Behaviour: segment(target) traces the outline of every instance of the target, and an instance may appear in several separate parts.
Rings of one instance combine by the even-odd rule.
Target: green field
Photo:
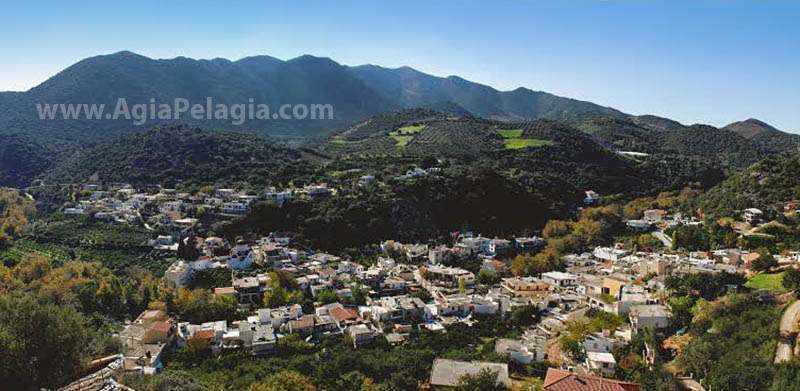
[[[426,126],[424,125],[418,125],[414,126],[408,126],[402,127],[390,133],[391,136],[395,136],[410,135],[418,133]]]
[[[396,141],[396,146],[400,147],[404,147],[408,144],[412,137],[410,136],[404,136],[394,135],[396,136],[392,136]]]
[[[520,138],[522,134],[522,129],[501,129],[497,132],[504,138],[509,139],[516,138]]]
[[[334,144],[341,145],[350,144],[351,142],[347,140],[338,138],[334,138],[331,142]]]
[[[553,141],[547,140],[534,139],[514,138],[506,138],[504,141],[504,145],[505,149],[521,149],[531,147],[536,147],[552,145],[554,144]]]
[[[783,273],[775,273],[773,274],[759,274],[754,276],[748,280],[745,286],[749,288],[762,290],[785,291],[785,289],[782,284]]]

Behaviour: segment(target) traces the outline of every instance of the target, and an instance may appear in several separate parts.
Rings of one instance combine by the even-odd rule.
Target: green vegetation
[[[18,237],[27,229],[29,220],[35,211],[35,208],[32,202],[16,190],[4,188],[0,188],[0,252],[14,240]]]
[[[297,179],[310,166],[302,160],[298,151],[281,147],[262,137],[251,134],[203,130],[181,126],[154,128],[96,145],[66,159],[44,175],[45,182],[68,183],[87,180],[95,173],[100,180],[114,182],[127,182],[135,185],[175,187],[178,183],[184,189],[197,189],[203,185],[228,184],[243,182],[254,184],[288,183],[291,179]]]
[[[395,131],[394,131],[389,134],[393,136],[397,136],[412,135],[418,133],[426,126],[424,125],[417,125],[413,126],[405,126],[400,128]]]
[[[708,306],[698,313],[690,329],[691,340],[682,350],[676,361],[682,371],[695,373],[706,380],[706,386],[713,390],[734,391],[789,390],[784,386],[792,372],[783,370],[772,363],[777,343],[779,312],[774,305],[760,302],[750,298],[733,296]],[[714,332],[708,332],[713,328]]]
[[[516,138],[510,138],[504,140],[504,145],[505,149],[520,149],[524,148],[533,147],[548,146],[553,145],[553,141],[548,140],[528,139]]]
[[[0,294],[0,349],[3,353],[3,358],[0,362],[0,389],[9,390],[38,390],[42,387],[56,388],[78,375],[82,369],[83,360],[86,356],[90,339],[84,318],[70,306],[59,306],[32,295],[15,293]]]
[[[153,258],[143,258],[152,249],[146,244],[153,234],[139,227],[126,225],[115,225],[94,221],[87,217],[66,217],[57,215],[37,220],[32,226],[21,244],[13,248],[13,254],[39,253],[57,261],[79,260],[98,262],[114,270],[121,270],[130,266],[145,267],[160,275],[168,265],[169,259]]]
[[[400,147],[404,147],[408,144],[412,137],[408,136],[392,136],[396,141],[396,146]]]
[[[62,140],[57,138],[40,137],[31,133],[2,135],[0,145],[0,186],[9,186],[21,188],[31,185],[32,180],[39,177],[48,170],[53,168],[67,157],[78,150],[79,146],[75,142]]]
[[[766,159],[733,175],[701,196],[698,201],[703,210],[719,217],[739,217],[742,210],[753,207],[762,209],[767,214],[767,218],[773,215],[773,210],[783,211],[783,203],[800,199],[800,156],[788,158],[772,158]]]
[[[766,273],[760,273],[762,274],[757,274],[748,280],[745,286],[749,288],[761,290],[771,290],[781,292],[785,291],[783,284],[784,273],[774,273],[770,274]]]
[[[222,66],[214,67],[201,60],[192,60],[185,57],[167,60],[155,60],[129,52],[91,57],[60,72],[39,85],[33,92],[0,92],[0,106],[4,115],[0,117],[0,132],[9,133],[17,129],[43,135],[65,136],[64,130],[69,128],[68,137],[82,141],[93,141],[117,137],[136,128],[129,120],[92,121],[88,120],[64,120],[40,121],[33,108],[36,102],[91,102],[113,108],[116,101],[110,97],[122,96],[131,97],[128,104],[148,104],[143,91],[156,91],[160,102],[170,102],[179,97],[196,97],[199,90],[213,87],[216,91],[214,97],[220,102],[238,102],[251,91],[259,91],[258,102],[283,102],[289,96],[293,102],[325,102],[336,108],[334,117],[323,121],[305,120],[250,120],[239,126],[232,126],[229,120],[189,121],[196,125],[213,128],[227,127],[291,138],[323,134],[369,116],[402,107],[421,107],[427,105],[453,113],[486,117],[567,119],[581,116],[589,113],[616,116],[623,116],[619,111],[588,102],[565,98],[538,91],[498,91],[487,86],[461,79],[456,83],[404,67],[392,69],[369,66],[347,67],[326,58],[303,56],[286,62],[260,55],[241,61],[221,60]],[[409,95],[400,91],[415,91]]]
[[[352,343],[340,337],[327,338],[315,345],[308,344],[296,337],[280,338],[277,355],[253,360],[249,354],[233,352],[214,358],[194,357],[180,351],[166,359],[166,371],[150,379],[137,376],[123,379],[123,383],[140,391],[160,391],[156,383],[161,376],[172,380],[179,385],[185,382],[213,390],[247,390],[253,384],[259,390],[285,390],[281,384],[289,385],[297,383],[302,390],[310,389],[352,391],[400,391],[413,390],[429,378],[432,362],[437,358],[499,362],[507,362],[507,358],[497,356],[494,350],[494,339],[500,337],[512,338],[521,335],[522,329],[510,322],[493,317],[481,317],[477,323],[471,326],[460,324],[449,326],[446,333],[422,332],[412,332],[407,341],[402,345],[391,347],[379,337],[369,346],[354,349]],[[529,375],[533,368],[525,366],[512,365],[510,369],[521,375]]]
[[[502,129],[498,130],[498,132],[502,137],[507,139],[510,138],[520,138],[522,134],[523,130],[521,129]]]

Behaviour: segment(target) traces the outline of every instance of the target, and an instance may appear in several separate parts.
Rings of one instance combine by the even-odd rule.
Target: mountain
[[[134,129],[148,127],[161,121],[151,121],[142,126],[134,126],[132,120],[38,120],[35,103],[90,103],[105,104],[108,113],[113,111],[119,97],[124,97],[130,107],[138,103],[148,103],[151,97],[159,103],[173,103],[174,98],[184,98],[193,103],[205,104],[207,97],[212,97],[215,103],[230,104],[245,104],[252,97],[255,102],[268,104],[273,111],[284,103],[331,103],[335,108],[335,119],[330,121],[286,120],[247,122],[238,128],[245,130],[263,130],[276,134],[289,130],[293,132],[319,132],[330,126],[342,126],[364,116],[394,107],[394,103],[365,85],[351,73],[349,69],[325,58],[305,56],[288,61],[283,61],[266,56],[250,57],[234,62],[225,59],[195,60],[183,57],[167,60],[155,60],[129,52],[121,52],[115,54],[88,58],[69,67],[27,92],[17,94],[16,99],[6,99],[0,110],[5,114],[0,122],[0,131],[27,131],[42,132],[62,137],[109,138]],[[237,128],[228,120],[196,121],[185,115],[180,122],[201,123],[210,128]]]
[[[113,112],[120,97],[126,98],[129,108],[136,104],[148,104],[153,97],[157,103],[173,103],[174,98],[186,98],[192,103],[204,104],[207,96],[213,97],[215,103],[229,104],[247,104],[249,99],[269,105],[272,114],[283,104],[330,104],[334,107],[333,120],[252,120],[239,126],[231,124],[232,120],[193,120],[186,113],[178,122],[202,125],[209,128],[248,130],[288,138],[299,137],[326,132],[383,112],[407,108],[446,104],[477,116],[496,119],[521,120],[544,118],[559,120],[590,114],[621,115],[619,111],[594,104],[521,88],[511,91],[501,91],[454,76],[443,78],[425,74],[407,67],[391,69],[370,65],[351,67],[341,65],[330,59],[306,55],[286,61],[267,56],[247,57],[234,62],[225,59],[197,60],[181,57],[170,59],[153,59],[130,52],[124,52],[87,58],[65,69],[27,92],[0,92],[0,133],[31,133],[51,135],[66,139],[108,139],[124,133],[171,121],[152,119],[145,124],[135,126],[133,119],[102,120],[64,119],[40,120],[35,104],[84,103],[105,104],[105,113]]]
[[[752,138],[767,133],[781,132],[780,131],[768,124],[759,120],[750,118],[744,121],[734,122],[722,128],[738,134],[746,138]]]
[[[180,181],[185,185],[228,184],[239,182],[247,182],[251,184],[264,184],[276,181],[289,181],[292,174],[283,175],[284,168],[291,165],[293,173],[301,172],[304,165],[299,151],[280,146],[262,136],[244,133],[206,130],[185,126],[154,127],[137,132],[78,151],[43,174],[44,183],[67,183],[84,182],[91,179],[106,182],[123,182],[141,186],[153,186],[160,185],[171,187]]]
[[[423,106],[436,102],[448,101],[456,103],[475,115],[486,118],[504,120],[521,120],[542,118],[558,120],[589,114],[622,115],[619,111],[592,103],[560,97],[544,92],[521,88],[510,91],[499,91],[487,86],[474,83],[456,76],[451,76],[444,78],[432,76],[407,67],[392,69],[371,65],[352,67],[353,72],[368,85],[372,86],[387,96],[399,101],[402,106],[407,108]]]

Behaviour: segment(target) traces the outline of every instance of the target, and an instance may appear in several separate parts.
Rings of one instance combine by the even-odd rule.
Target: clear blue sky
[[[527,1],[333,1],[237,2],[141,1],[131,2],[94,2],[30,1],[2,5],[0,29],[0,90],[27,90],[83,57],[129,50],[154,58],[190,57],[199,58],[223,57],[233,59],[265,53],[285,60],[304,54],[326,56],[349,66],[369,63],[391,67],[406,65],[439,76],[456,75],[503,90],[521,86],[603,104],[634,114],[654,113],[689,123],[720,125],[754,116],[786,131],[800,132],[800,1],[646,1],[589,0]]]

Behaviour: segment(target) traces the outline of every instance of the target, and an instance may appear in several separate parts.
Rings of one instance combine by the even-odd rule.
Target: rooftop
[[[553,368],[549,368],[542,388],[546,391],[639,391],[641,387],[637,384],[624,382],[593,376],[578,374]]]
[[[486,369],[498,373],[497,383],[510,388],[512,383],[509,377],[507,364],[474,361],[470,362],[442,359],[436,359],[433,363],[432,371],[430,381],[430,385],[455,387],[457,385],[461,377],[465,375],[475,375]]]

